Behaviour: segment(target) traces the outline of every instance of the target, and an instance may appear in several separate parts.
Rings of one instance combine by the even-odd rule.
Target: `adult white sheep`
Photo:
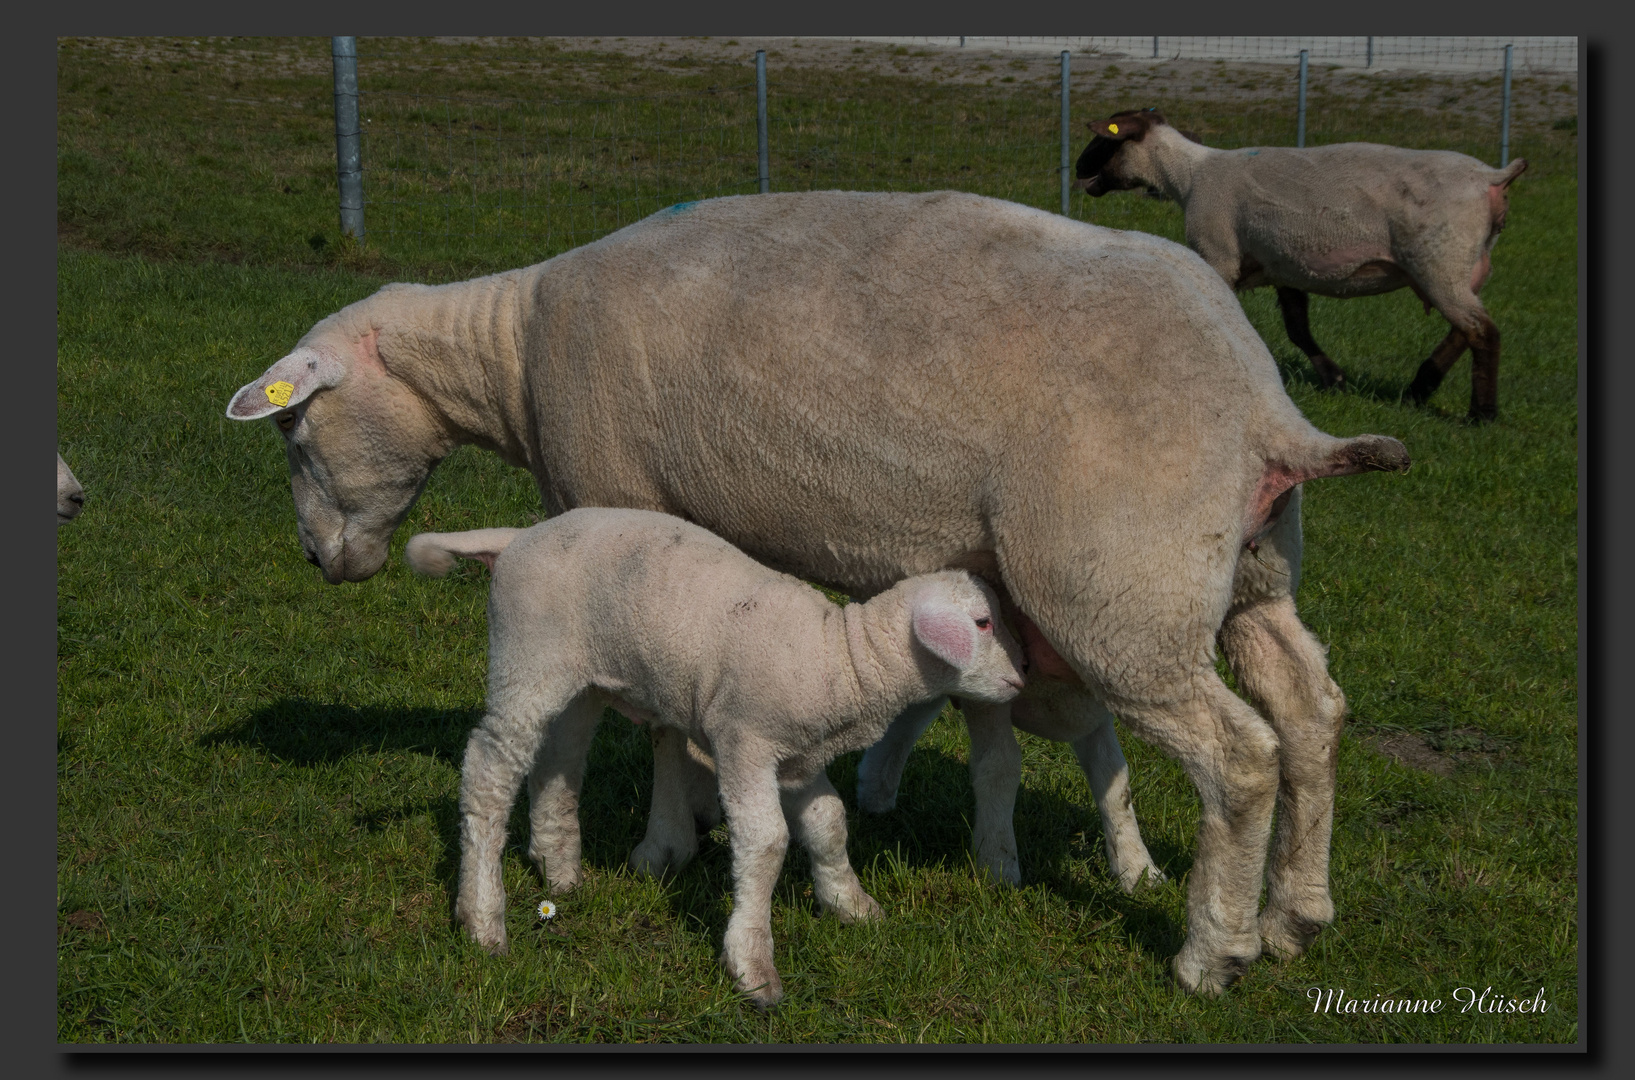
[[[554,805],[558,829],[540,841],[545,876],[556,890],[578,882],[580,862],[578,799],[592,734],[605,707],[683,732],[714,755],[733,857],[734,901],[725,934],[723,961],[739,988],[762,1008],[783,997],[772,949],[770,903],[792,828],[811,855],[815,896],[845,922],[876,918],[881,908],[863,889],[847,859],[845,810],[824,769],[835,756],[873,744],[907,704],[952,693],[993,702],[1011,700],[1022,686],[1020,650],[1002,625],[993,591],[963,570],[911,577],[864,603],[838,607],[799,579],[770,570],[701,527],[651,511],[580,508],[525,529],[416,535],[404,552],[411,567],[437,576],[456,556],[479,557],[493,567],[489,609],[489,688],[485,716],[468,740],[460,793],[462,859],[455,917],[492,953],[507,951],[501,858],[510,808],[525,775],[531,775],[530,800]]]
[[[1113,190],[1152,186],[1184,207],[1187,242],[1236,290],[1275,285],[1285,327],[1292,342],[1306,354],[1326,386],[1344,382],[1344,372],[1313,340],[1307,319],[1308,293],[1337,297],[1373,295],[1407,287],[1446,317],[1452,329],[1419,369],[1406,394],[1423,405],[1467,348],[1472,352],[1471,420],[1496,418],[1500,334],[1478,297],[1491,269],[1490,253],[1507,216],[1507,188],[1528,165],[1519,157],[1502,170],[1452,151],[1413,150],[1370,143],[1348,143],[1306,148],[1256,147],[1228,150],[1204,147],[1170,126],[1156,109],[1124,111],[1087,125],[1095,136],[1077,160],[1078,185],[1094,197]]]
[[[82,510],[84,502],[84,492],[81,485],[59,452],[57,456],[57,523],[59,527],[74,519]]]
[[[533,472],[549,514],[580,506],[629,506],[685,516],[775,568],[867,597],[917,573],[966,568],[1003,586],[1037,675],[1014,708],[1020,727],[1075,743],[1099,804],[1112,868],[1125,881],[1154,866],[1136,830],[1109,709],[1185,765],[1204,801],[1178,980],[1190,990],[1219,991],[1262,949],[1297,955],[1333,914],[1327,876],[1334,770],[1343,699],[1292,602],[1299,561],[1298,484],[1315,477],[1408,466],[1401,443],[1374,435],[1338,440],[1313,429],[1285,393],[1274,362],[1221,277],[1183,246],[973,195],[819,192],[735,197],[677,206],[537,266],[447,286],[392,285],[322,321],[228,406],[234,419],[272,416],[284,434],[302,545],[331,583],[370,577],[434,465],[459,443],[476,443]],[[1021,760],[1006,705],[967,707],[977,805],[974,844],[979,862],[1012,881],[1018,876],[1011,813]],[[1264,717],[1225,688],[1212,666],[1216,637]],[[1265,913],[1255,917],[1274,800],[1280,807]],[[554,827],[544,805],[532,817],[536,833]]]

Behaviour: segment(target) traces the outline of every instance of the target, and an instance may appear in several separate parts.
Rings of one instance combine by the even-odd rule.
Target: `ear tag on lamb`
[[[287,405],[294,390],[293,384],[281,380],[268,385],[264,391],[269,401],[276,406],[282,408]]]
[[[1116,135],[1119,129],[1117,123],[1110,123],[1108,126],[1109,133]]]

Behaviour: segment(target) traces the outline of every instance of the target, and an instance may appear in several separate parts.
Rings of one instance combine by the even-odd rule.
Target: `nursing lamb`
[[[1235,290],[1275,285],[1287,335],[1308,357],[1325,385],[1344,383],[1344,373],[1313,340],[1308,323],[1308,292],[1337,298],[1373,295],[1409,286],[1429,310],[1434,306],[1450,322],[1450,332],[1421,366],[1406,394],[1423,405],[1467,348],[1472,352],[1471,420],[1495,419],[1500,336],[1478,295],[1491,270],[1490,253],[1507,216],[1509,186],[1528,164],[1518,158],[1501,171],[1455,151],[1414,150],[1364,142],[1305,148],[1260,147],[1226,150],[1205,147],[1168,125],[1159,111],[1124,111],[1087,125],[1095,136],[1076,162],[1077,185],[1096,197],[1113,190],[1153,186],[1183,206],[1187,241]]]
[[[879,904],[864,891],[846,857],[846,812],[824,769],[835,756],[873,744],[904,706],[953,693],[996,703],[1012,699],[1021,687],[1020,650],[1003,625],[993,591],[963,570],[911,577],[864,603],[839,607],[801,580],[767,569],[703,528],[651,511],[581,508],[525,529],[413,536],[404,553],[412,568],[438,576],[456,556],[478,557],[493,567],[489,608],[489,689],[485,715],[467,743],[460,794],[462,856],[456,916],[478,942],[496,954],[508,948],[501,860],[510,808],[524,776],[531,774],[530,801],[555,806],[557,830],[532,839],[553,888],[578,882],[580,855],[578,800],[593,731],[609,704],[632,718],[681,730],[713,755],[730,833],[735,894],[721,958],[740,989],[762,1008],[783,997],[772,949],[770,903],[792,829],[811,855],[815,897],[847,923],[879,917]]]
[[[1293,605],[1300,557],[1299,484],[1318,477],[1409,466],[1402,444],[1376,435],[1337,440],[1312,428],[1287,396],[1272,358],[1220,277],[1185,247],[1144,234],[1103,229],[1011,203],[959,193],[818,192],[729,197],[673,207],[540,265],[446,286],[391,285],[325,319],[229,404],[232,419],[273,418],[284,437],[302,547],[331,583],[371,577],[435,464],[461,443],[476,443],[533,472],[549,515],[584,505],[646,508],[693,520],[771,567],[867,597],[916,574],[965,568],[997,585],[1032,661],[1027,692],[1010,706],[969,703],[977,860],[1010,881],[1019,875],[1011,815],[1021,762],[1011,724],[1074,744],[1099,805],[1112,872],[1129,882],[1156,870],[1136,828],[1111,714],[1182,762],[1204,802],[1177,978],[1186,989],[1217,992],[1267,945],[1297,955],[1334,915],[1327,874],[1336,754],[1345,701]],[[1213,668],[1217,638],[1254,708],[1228,690]],[[1264,912],[1256,916],[1274,804],[1279,808]],[[537,833],[557,827],[544,804],[531,817]]]

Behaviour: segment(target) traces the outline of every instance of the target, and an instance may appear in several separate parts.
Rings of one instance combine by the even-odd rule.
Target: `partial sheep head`
[[[1105,120],[1086,123],[1094,137],[1078,158],[1075,169],[1076,186],[1096,198],[1107,192],[1148,186],[1150,178],[1138,174],[1143,170],[1132,167],[1126,148],[1140,143],[1150,131],[1159,126],[1168,126],[1165,117],[1155,109],[1128,110],[1117,113]]]
[[[236,421],[271,418],[284,438],[301,543],[306,559],[320,568],[329,584],[368,579],[384,565],[391,537],[422,490],[434,466],[453,446],[415,393],[388,375],[377,353],[374,333],[354,341],[327,335],[313,335],[235,394],[225,414]]]
[[[59,527],[69,522],[79,514],[84,505],[84,493],[81,485],[59,452],[57,458],[57,523]]]
[[[916,640],[933,656],[954,669],[956,682],[946,693],[992,702],[1006,702],[1017,696],[1023,685],[1021,649],[999,615],[999,602],[990,587],[964,571],[930,575],[911,595],[912,628]]]

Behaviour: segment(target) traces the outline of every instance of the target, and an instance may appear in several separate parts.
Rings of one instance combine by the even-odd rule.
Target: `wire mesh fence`
[[[524,265],[583,244],[677,202],[760,190],[754,52],[744,47],[698,75],[683,61],[680,83],[658,92],[563,96],[466,92],[444,72],[425,90],[400,72],[374,88],[370,60],[391,61],[386,49],[360,46],[358,79],[368,243],[398,254],[465,252],[486,265]],[[1060,68],[1038,39],[1010,39],[1014,54],[968,52],[979,38],[964,47],[874,49],[891,64],[864,66],[864,45],[793,63],[777,49],[768,50],[766,94],[768,190],[965,190],[1061,212],[1062,127]],[[1500,154],[1502,54],[1482,72],[1406,73],[1393,78],[1330,60],[1346,55],[1353,39],[1171,39],[1179,53],[1208,40],[1256,58],[1326,42],[1312,57],[1307,84],[1306,146],[1357,140],[1463,152],[1496,165]],[[1083,122],[1131,107],[1155,107],[1211,147],[1296,144],[1298,77],[1295,66],[1179,60],[1137,67],[1112,56],[1111,39],[1058,39],[1104,50],[1074,56],[1069,85],[1071,161],[1089,139]],[[1074,193],[1066,209],[1074,217],[1113,225],[1146,227],[1145,210],[1130,199],[1092,200]],[[1565,90],[1577,109],[1573,76],[1552,91],[1535,71],[1527,120],[1534,132]],[[1434,39],[1375,39],[1376,55],[1454,56]],[[529,83],[527,63],[515,60],[500,79],[475,79],[482,87]],[[1486,53],[1487,45],[1468,44],[1460,58]],[[969,57],[959,69],[948,56]],[[528,45],[508,47],[525,58]]]

